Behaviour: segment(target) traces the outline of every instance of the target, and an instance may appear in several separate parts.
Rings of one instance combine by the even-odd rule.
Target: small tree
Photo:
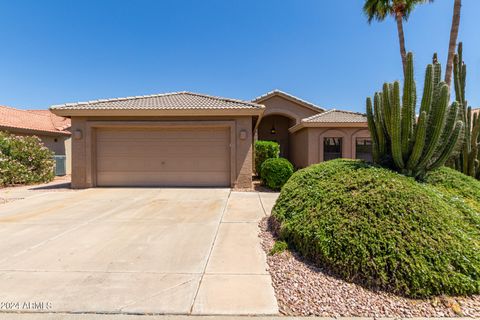
[[[4,132],[0,132],[0,185],[31,184],[31,183],[48,182],[54,178],[54,167],[55,163],[53,159],[53,153],[47,148],[43,144],[39,138],[35,136],[18,136]]]
[[[457,119],[459,104],[455,102],[449,106],[449,87],[446,83],[441,81],[441,66],[434,55],[434,64],[427,65],[423,93],[418,120],[416,120],[416,87],[414,79],[413,54],[408,52],[402,98],[400,94],[400,83],[397,81],[393,83],[384,83],[382,92],[375,93],[373,107],[371,98],[366,99],[368,124],[373,143],[373,154],[374,162],[385,165],[403,174],[417,178],[422,179],[428,171],[442,166],[452,154],[456,145],[463,127],[463,122]]]

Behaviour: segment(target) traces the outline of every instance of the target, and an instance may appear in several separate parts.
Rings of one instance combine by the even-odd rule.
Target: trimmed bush
[[[265,160],[272,158],[278,158],[280,153],[280,147],[277,142],[260,140],[255,142],[255,170],[258,176],[261,176],[261,166]]]
[[[437,295],[464,295],[480,293],[480,214],[476,208],[480,201],[478,194],[479,186],[472,178],[464,177],[450,169],[443,169],[430,173],[425,184],[392,171],[353,160],[332,160],[297,171],[284,186],[272,213],[275,220],[280,223],[280,237],[317,265],[328,270],[346,281],[354,282],[371,289],[378,289],[410,297],[425,297]],[[464,183],[456,188],[459,181]],[[469,191],[472,186],[477,191]]]
[[[43,144],[39,138],[34,136],[17,136],[4,132],[0,132],[0,185],[6,185],[27,184],[53,181],[54,175],[54,166],[53,153],[47,148]]]
[[[261,167],[261,178],[265,185],[269,188],[273,190],[280,190],[283,186],[288,180],[294,172],[294,168],[292,164],[288,160],[284,158],[272,158],[264,161]]]

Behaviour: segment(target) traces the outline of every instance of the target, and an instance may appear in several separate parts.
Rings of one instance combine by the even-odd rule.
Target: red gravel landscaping
[[[316,316],[335,317],[339,316],[388,317],[452,317],[457,316],[480,317],[480,295],[469,297],[440,297],[420,300],[410,299],[383,292],[375,292],[364,288],[358,285],[346,282],[328,274],[328,272],[314,266],[303,259],[296,253],[288,250],[271,256],[269,253],[275,242],[275,238],[271,229],[268,218],[264,218],[260,223],[260,236],[263,248],[267,254],[267,262],[281,313],[286,315],[301,316]]]

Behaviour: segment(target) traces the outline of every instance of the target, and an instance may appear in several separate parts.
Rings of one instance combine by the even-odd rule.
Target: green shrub
[[[277,142],[269,141],[264,141],[260,140],[255,142],[255,170],[257,175],[261,176],[261,166],[265,160],[272,158],[278,158],[280,153],[280,147]]]
[[[278,253],[281,253],[288,249],[288,244],[284,241],[276,241],[273,246],[269,253],[270,255],[274,255]]]
[[[473,178],[453,169],[446,167],[441,167],[443,168],[430,172],[426,177],[426,182],[433,187],[438,190],[439,194],[441,194],[444,200],[449,202],[452,205],[463,211],[466,216],[471,215],[477,216],[480,211],[480,181]]]
[[[51,181],[54,177],[54,166],[53,153],[46,148],[38,137],[32,136],[17,136],[4,132],[0,132],[0,181],[1,185],[27,184]]]
[[[264,161],[261,167],[261,178],[265,185],[269,188],[273,190],[280,190],[283,186],[288,180],[294,172],[294,168],[292,164],[288,160],[284,158],[272,158]]]
[[[437,295],[463,295],[480,293],[480,213],[470,205],[469,200],[478,206],[478,184],[475,191],[468,191],[474,179],[465,179],[452,170],[444,169],[430,173],[427,183],[421,183],[392,171],[354,160],[332,160],[297,171],[284,186],[273,210],[273,217],[280,225],[280,236],[305,257],[347,281],[351,281],[372,289],[379,289],[410,297],[425,297]],[[454,199],[455,188],[461,196]],[[457,181],[465,181],[464,185],[456,186]]]

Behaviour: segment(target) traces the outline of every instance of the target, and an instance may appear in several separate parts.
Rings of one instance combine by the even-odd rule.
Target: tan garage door
[[[96,148],[97,160],[96,165],[98,186],[230,186],[230,132],[227,128],[194,127],[190,128],[106,129],[97,129]]]

